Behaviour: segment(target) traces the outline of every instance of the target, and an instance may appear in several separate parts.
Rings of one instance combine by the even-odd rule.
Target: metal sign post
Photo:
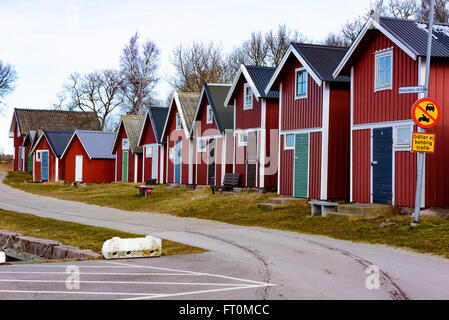
[[[415,203],[414,220],[411,225],[414,226],[419,223],[420,215],[420,209],[421,205],[423,176],[424,158],[425,154],[420,151],[417,155],[417,177],[416,192]],[[431,54],[432,38],[434,18],[434,12],[435,0],[431,0],[429,14],[428,40],[427,50],[426,65],[426,70],[424,90],[424,96],[428,98],[429,88],[429,82],[430,66]],[[418,132],[425,133],[426,131],[425,129],[418,127]]]

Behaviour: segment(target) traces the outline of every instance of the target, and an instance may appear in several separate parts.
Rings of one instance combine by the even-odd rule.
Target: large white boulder
[[[102,253],[105,259],[121,259],[128,258],[151,257],[156,257],[161,255],[162,249],[162,239],[148,235],[143,238],[120,239],[118,236],[108,240],[103,244],[102,249]]]

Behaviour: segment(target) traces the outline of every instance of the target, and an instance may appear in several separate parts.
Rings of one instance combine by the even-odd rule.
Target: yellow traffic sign
[[[434,153],[435,151],[435,134],[425,133],[413,132],[412,143],[412,151],[415,152],[419,152]]]
[[[427,129],[435,126],[438,122],[440,118],[441,114],[439,106],[435,101],[429,98],[422,98],[415,103],[412,109],[412,117],[414,121],[419,127]]]

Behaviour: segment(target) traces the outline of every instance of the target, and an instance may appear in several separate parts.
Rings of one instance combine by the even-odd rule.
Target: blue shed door
[[[387,128],[373,129],[373,134],[372,141],[373,145],[372,164],[373,180],[372,185],[373,203],[386,204],[392,204],[393,191],[392,184],[393,153],[392,147],[393,143],[392,136],[393,128]]]
[[[175,154],[174,165],[174,182],[180,184],[181,182],[181,163],[182,153],[182,149],[181,145],[182,141],[175,141],[175,145],[174,149]]]
[[[41,154],[41,181],[48,181],[49,177],[49,155],[48,151],[42,151]]]

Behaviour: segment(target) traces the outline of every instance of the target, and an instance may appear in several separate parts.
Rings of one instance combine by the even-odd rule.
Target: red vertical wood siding
[[[357,202],[370,203],[371,169],[371,129],[366,130],[354,130],[353,133],[353,178],[353,185],[352,202]]]
[[[266,160],[265,165],[265,169],[264,186],[268,188],[277,186],[278,174],[278,168],[279,136],[279,101],[276,99],[267,99],[266,104],[266,119],[265,124],[266,130],[265,135],[265,154]]]
[[[449,159],[449,127],[449,65],[447,61],[443,61],[432,58],[432,63],[430,72],[429,89],[429,97],[433,99],[439,104],[441,111],[441,116],[437,125],[433,128],[426,131],[436,134],[435,149],[435,154],[426,154],[426,158],[425,162],[426,166],[425,182],[426,198],[425,203],[426,207],[433,206],[449,206],[449,166],[448,168]]]
[[[244,103],[244,85],[247,81],[243,81],[243,76],[237,86],[236,102],[235,113],[235,129],[243,129],[260,128],[261,124],[261,105],[262,99],[257,100],[253,93],[253,105],[252,109],[246,110],[243,109]]]
[[[295,100],[295,69],[303,66],[297,60],[288,70],[286,76],[282,82],[282,109],[281,130],[291,130],[300,129],[321,127],[322,125],[323,88],[318,85],[308,73],[307,98]]]
[[[48,182],[55,182],[55,177],[56,171],[55,173],[56,163],[56,157],[51,148],[45,136],[44,135],[38,144],[35,150],[35,154],[37,150],[38,151],[43,150],[45,151],[48,150],[49,157],[48,166]],[[36,162],[36,173],[34,181],[39,182],[41,182],[41,162]],[[59,178],[61,173],[59,169]],[[58,162],[61,163],[61,161]]]
[[[285,135],[281,135],[280,144],[280,164],[279,168],[280,182],[278,187],[279,189],[279,194],[284,195],[293,196],[293,189],[294,169],[293,171],[294,165],[294,150],[284,150]]]
[[[243,187],[244,186],[246,185],[246,162],[245,164],[246,158],[246,147],[244,146],[239,146],[238,143],[239,135],[237,134],[236,133],[234,142],[235,146],[235,168],[234,172],[240,174],[240,183]]]
[[[328,168],[328,182],[327,199],[349,199],[350,179],[350,90],[349,84],[343,83],[332,83],[330,87],[329,127]]]
[[[22,135],[18,137],[17,136],[17,125],[16,128],[14,132],[14,156],[13,169],[14,171],[18,171],[19,169],[19,163],[18,165],[19,157],[19,147],[21,147],[23,143],[24,138]]]
[[[417,167],[417,158],[416,154],[408,151],[396,151],[395,154],[395,184],[394,189],[395,201],[395,205],[400,206],[414,207],[416,189]]]
[[[363,44],[364,48],[363,54],[359,56],[358,60],[354,62],[354,76],[353,80],[354,88],[354,103],[353,114],[354,124],[358,124],[411,119],[410,109],[413,104],[417,99],[417,94],[398,94],[399,87],[412,86],[418,85],[418,63],[410,57],[379,31],[371,30],[367,41]],[[375,51],[386,49],[393,47],[393,89],[374,92],[375,74]]]
[[[155,135],[153,126],[149,116],[146,116],[142,133],[141,147],[148,144],[156,144],[158,143]],[[143,176],[143,181],[145,181],[152,178],[152,171],[153,157],[149,158],[146,158],[145,149],[144,147],[142,155],[143,162],[142,166]],[[160,176],[160,163],[159,159],[161,158],[161,150],[159,145],[158,148],[158,158],[159,156],[158,163],[158,176],[157,178],[159,182]]]
[[[310,132],[309,153],[310,157],[309,162],[309,198],[314,199],[321,199],[321,169],[322,145],[322,132]]]

